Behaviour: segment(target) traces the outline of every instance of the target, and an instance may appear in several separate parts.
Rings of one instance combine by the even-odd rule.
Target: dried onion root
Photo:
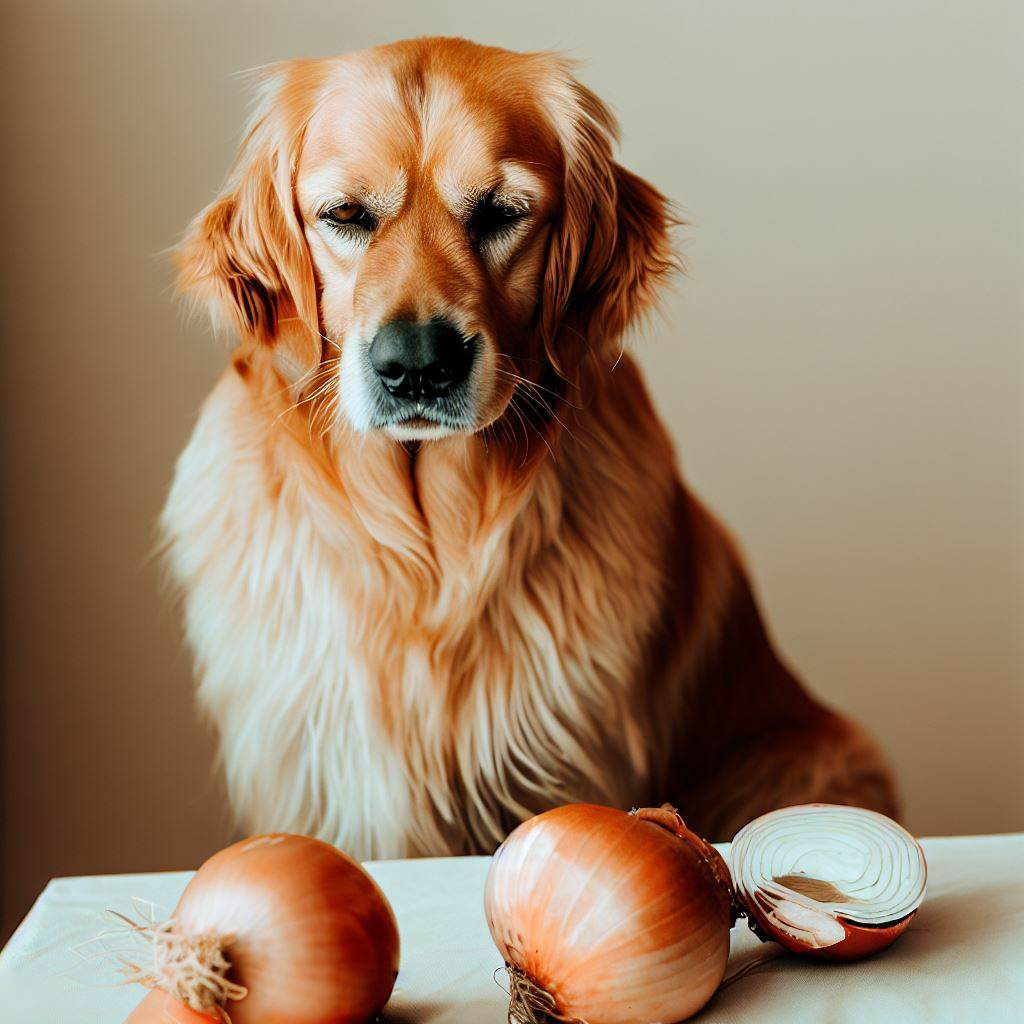
[[[904,931],[924,899],[927,871],[923,851],[912,835],[884,815],[861,808],[824,804],[811,804],[780,809],[764,815],[744,827],[735,837],[728,855],[737,898],[752,918],[752,927],[764,938],[775,940],[792,951],[841,961],[867,956],[888,946]]]
[[[230,937],[190,936],[184,933],[174,918],[158,923],[137,922],[119,913],[111,911],[131,932],[150,947],[151,956],[138,964],[122,959],[127,983],[139,983],[152,991],[128,1020],[132,1022],[144,1020],[154,1005],[160,1007],[160,1019],[182,1022],[203,1021],[231,1022],[226,1008],[230,1001],[243,999],[247,994],[246,988],[230,980],[228,976],[231,966],[224,954],[224,947],[230,943]]]

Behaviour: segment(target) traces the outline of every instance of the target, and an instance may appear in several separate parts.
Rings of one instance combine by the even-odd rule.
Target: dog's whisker
[[[522,458],[520,463],[520,467],[526,464],[528,453],[529,438],[527,421],[516,404],[514,395],[509,404],[510,411],[514,413],[517,421],[522,427],[523,433],[524,449]],[[512,443],[515,444],[515,432],[512,430]]]
[[[497,368],[495,368],[495,372],[512,380],[519,386],[524,389],[532,391],[542,390],[557,397],[557,393],[541,387],[541,386],[517,374]]]
[[[557,414],[548,402],[541,396],[536,394],[527,386],[533,383],[521,378],[516,379],[517,375],[496,368],[498,373],[502,373],[515,381],[516,387],[513,397],[518,394],[531,403],[535,409],[555,420],[568,436],[578,443],[578,439],[574,433]]]
[[[331,410],[338,400],[338,379],[335,374],[328,383],[318,394],[316,407],[310,417],[310,435],[322,421],[325,425],[318,435],[321,441],[331,423]]]
[[[323,371],[325,363],[321,362],[313,366],[298,377],[295,382],[286,384],[279,388],[267,392],[267,398],[276,398],[297,388],[304,387],[309,378],[315,379],[317,375]],[[336,360],[332,360],[329,362],[336,362]]]
[[[546,387],[538,382],[530,380],[512,371],[505,370],[500,367],[495,367],[495,372],[512,379],[526,388],[533,390],[539,390],[551,395],[556,399],[563,402],[571,408],[578,410],[582,408],[582,406],[568,400],[565,395]]]
[[[333,395],[329,396],[324,406],[324,425],[318,436],[318,440],[322,442],[327,434],[332,432],[338,421],[339,405],[339,397],[336,391]]]
[[[582,447],[586,448],[587,446],[581,442],[573,431],[568,426],[557,414],[547,401],[540,396],[532,393],[530,390],[517,386],[516,393],[532,403],[536,409],[538,409],[544,414],[549,416],[556,421],[559,425],[574,442],[580,443]]]
[[[305,395],[283,410],[275,417],[274,424],[278,423],[283,417],[309,403],[313,403],[330,391],[332,387],[337,387],[337,374],[326,367],[321,371],[327,376],[323,383],[318,383],[315,378],[311,383],[317,386],[315,391]]]
[[[524,414],[524,411],[520,409],[516,402],[517,395],[515,392],[509,402],[509,409],[515,413],[524,430],[524,441],[528,443],[528,431],[531,427],[544,444],[553,460],[557,462],[557,457],[548,440],[544,433],[534,424],[530,422],[530,418]],[[526,457],[525,452],[524,455],[524,464]]]
[[[341,351],[341,345],[335,340],[325,335],[318,330],[316,332],[322,340],[326,342],[338,351]],[[300,317],[296,316],[294,317],[286,317],[278,319],[278,323],[300,322],[307,323]],[[306,324],[307,328],[310,325]]]

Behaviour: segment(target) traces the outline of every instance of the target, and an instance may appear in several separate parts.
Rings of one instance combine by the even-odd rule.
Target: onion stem
[[[731,924],[735,924],[739,918],[747,916],[747,910],[737,899],[729,869],[722,855],[709,843],[690,829],[676,808],[667,802],[656,808],[635,808],[629,812],[632,816],[659,826],[672,833],[685,842],[695,851],[709,872],[711,879],[727,896],[730,902]]]

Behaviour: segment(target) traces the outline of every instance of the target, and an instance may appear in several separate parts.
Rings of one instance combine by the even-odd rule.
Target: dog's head
[[[541,392],[548,370],[572,380],[588,359],[614,359],[616,341],[673,265],[665,200],[655,189],[618,165],[611,154],[617,128],[606,106],[574,78],[565,59],[549,54],[517,54],[451,39],[421,39],[338,58],[285,62],[268,72],[235,168],[222,196],[197,217],[179,251],[183,284],[229,314],[253,349],[267,352],[279,373],[300,392],[313,380],[337,390],[337,410],[358,430],[383,430],[398,439],[423,439],[480,430],[503,416],[518,388]]]

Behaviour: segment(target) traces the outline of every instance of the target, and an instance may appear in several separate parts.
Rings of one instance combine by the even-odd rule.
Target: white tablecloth
[[[924,840],[929,867],[929,893],[915,921],[896,945],[873,959],[853,964],[833,965],[779,956],[721,990],[697,1019],[701,1022],[774,1022],[820,1024],[845,1021],[871,1024],[1024,1021],[1024,835]],[[64,878],[51,881],[0,957],[0,1023],[11,1024],[120,1024],[143,994],[139,988],[119,986],[110,957],[101,955],[111,940],[96,938],[110,927],[102,913],[105,907],[132,914],[143,900],[162,918],[171,912],[191,873]],[[367,864],[391,902],[398,919],[402,942],[401,973],[385,1019],[392,1024],[503,1024],[507,1002],[501,988],[500,962],[483,919],[482,894],[489,858],[456,858]],[[766,950],[741,923],[733,932],[729,973]]]

